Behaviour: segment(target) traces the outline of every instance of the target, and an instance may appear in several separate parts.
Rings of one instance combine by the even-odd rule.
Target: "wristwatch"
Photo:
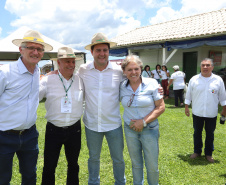
[[[143,127],[146,127],[147,125],[147,124],[143,118]]]

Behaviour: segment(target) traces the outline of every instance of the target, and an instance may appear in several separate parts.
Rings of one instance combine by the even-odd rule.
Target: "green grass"
[[[159,117],[160,129],[160,136],[159,171],[160,173],[159,184],[166,185],[194,185],[198,184],[203,185],[224,185],[226,182],[226,129],[226,125],[219,124],[219,117],[218,115],[217,126],[215,133],[215,139],[214,143],[215,149],[213,156],[216,162],[213,164],[208,163],[203,156],[195,160],[190,159],[189,157],[193,152],[193,138],[192,117],[186,117],[184,113],[184,108],[173,108],[174,103],[174,99],[169,99],[165,101],[166,105],[166,111]],[[38,109],[37,128],[39,132],[39,149],[40,149],[37,167],[37,185],[41,184],[42,171],[43,165],[43,159],[44,141],[46,121],[44,117],[45,115],[45,111],[44,102],[41,102]],[[101,156],[101,167],[100,171],[101,183],[103,185],[113,185],[114,183],[112,164],[106,140],[104,139]],[[88,153],[84,129],[84,125],[82,123],[82,147],[79,159],[80,171],[80,185],[86,185],[88,180],[88,171],[87,167]],[[66,185],[67,164],[64,153],[64,149],[62,149],[58,164],[56,171],[56,185]],[[126,172],[125,170],[128,185],[132,185],[132,176],[131,163],[125,141],[124,157],[126,166]],[[21,177],[18,168],[18,161],[16,157],[14,159],[12,185],[19,185],[21,181]],[[123,114],[123,109],[121,106],[121,114]],[[205,136],[205,132],[203,132],[203,139]],[[145,175],[145,185],[147,184]]]

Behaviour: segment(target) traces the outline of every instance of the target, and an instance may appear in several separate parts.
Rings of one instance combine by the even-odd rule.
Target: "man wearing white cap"
[[[174,93],[175,103],[174,107],[178,107],[178,97],[180,101],[180,105],[183,106],[183,93],[185,85],[185,73],[181,71],[179,71],[179,67],[180,66],[176,65],[174,67],[173,65],[174,73],[171,75],[169,83],[167,87],[167,90],[169,90],[169,87],[172,83],[173,85],[173,89]]]
[[[83,80],[85,91],[85,99],[86,103],[83,121],[85,125],[87,144],[89,151],[89,157],[88,164],[89,176],[88,185],[95,185],[100,184],[100,178],[99,174],[100,166],[100,156],[103,138],[106,137],[113,162],[113,169],[115,181],[115,185],[125,185],[125,178],[124,174],[125,170],[125,166],[123,156],[124,143],[123,140],[123,133],[121,120],[119,102],[119,87],[120,83],[123,79],[123,74],[120,66],[117,66],[108,61],[110,47],[115,46],[116,43],[109,41],[107,37],[102,33],[96,33],[92,39],[92,43],[86,46],[85,49],[90,50],[94,60],[92,63],[81,65],[78,74]]]
[[[45,139],[44,159],[44,163],[42,179],[42,185],[55,185],[55,169],[56,169],[62,145],[64,145],[65,153],[68,164],[67,175],[67,185],[79,185],[79,170],[78,159],[81,147],[81,126],[80,119],[83,113],[83,84],[81,80],[78,75],[73,74],[75,67],[75,60],[77,59],[74,53],[72,48],[67,47],[63,47],[58,49],[58,57],[57,61],[59,69],[57,74],[50,75],[43,77],[40,83],[39,97],[41,101],[45,96],[46,117],[47,121]]]
[[[38,133],[35,124],[37,116],[36,112],[39,102],[38,98],[39,86],[39,78],[40,74],[37,64],[43,56],[45,51],[52,51],[52,46],[44,42],[40,33],[36,31],[31,30],[26,32],[23,39],[16,39],[12,41],[17,47],[18,45],[21,56],[17,62],[11,63],[0,68],[0,137],[0,185],[5,185],[10,183],[12,174],[12,166],[14,154],[16,153],[19,161],[20,172],[22,176],[22,184],[36,185],[36,167],[39,149],[38,148]]]

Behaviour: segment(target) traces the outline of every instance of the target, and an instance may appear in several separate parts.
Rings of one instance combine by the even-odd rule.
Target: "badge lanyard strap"
[[[68,88],[67,90],[64,84],[63,80],[60,76],[58,73],[58,75],[63,85],[64,89],[66,93],[66,100],[67,98],[67,93],[71,86],[73,82],[73,79],[71,82],[69,87]]]

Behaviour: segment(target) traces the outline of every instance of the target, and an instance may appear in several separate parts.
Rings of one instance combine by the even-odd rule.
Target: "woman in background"
[[[147,64],[144,68],[143,73],[142,71],[142,76],[145,77],[151,78],[150,66],[148,65]]]
[[[159,143],[158,144],[159,136],[159,128],[158,117],[165,111],[165,106],[162,95],[161,96],[158,92],[159,85],[155,79],[149,78],[143,78],[141,75],[142,63],[138,56],[132,55],[128,55],[121,65],[122,69],[127,78],[121,83],[120,88],[120,99],[124,109],[123,120],[124,118],[124,128],[128,150],[132,163],[133,180],[133,184],[143,184],[144,179],[143,174],[143,165],[145,160],[145,164],[147,171],[147,180],[149,185],[157,185],[159,177],[158,165]]]
[[[160,79],[162,78],[161,75],[161,67],[158,63],[156,66],[156,69],[151,71],[151,73],[152,77],[156,79],[159,84],[160,84]]]
[[[168,99],[169,97],[169,90],[167,89],[168,83],[168,79],[170,75],[169,71],[166,66],[167,65],[162,65],[162,72],[161,70],[162,81],[161,81],[164,92],[165,99]]]

